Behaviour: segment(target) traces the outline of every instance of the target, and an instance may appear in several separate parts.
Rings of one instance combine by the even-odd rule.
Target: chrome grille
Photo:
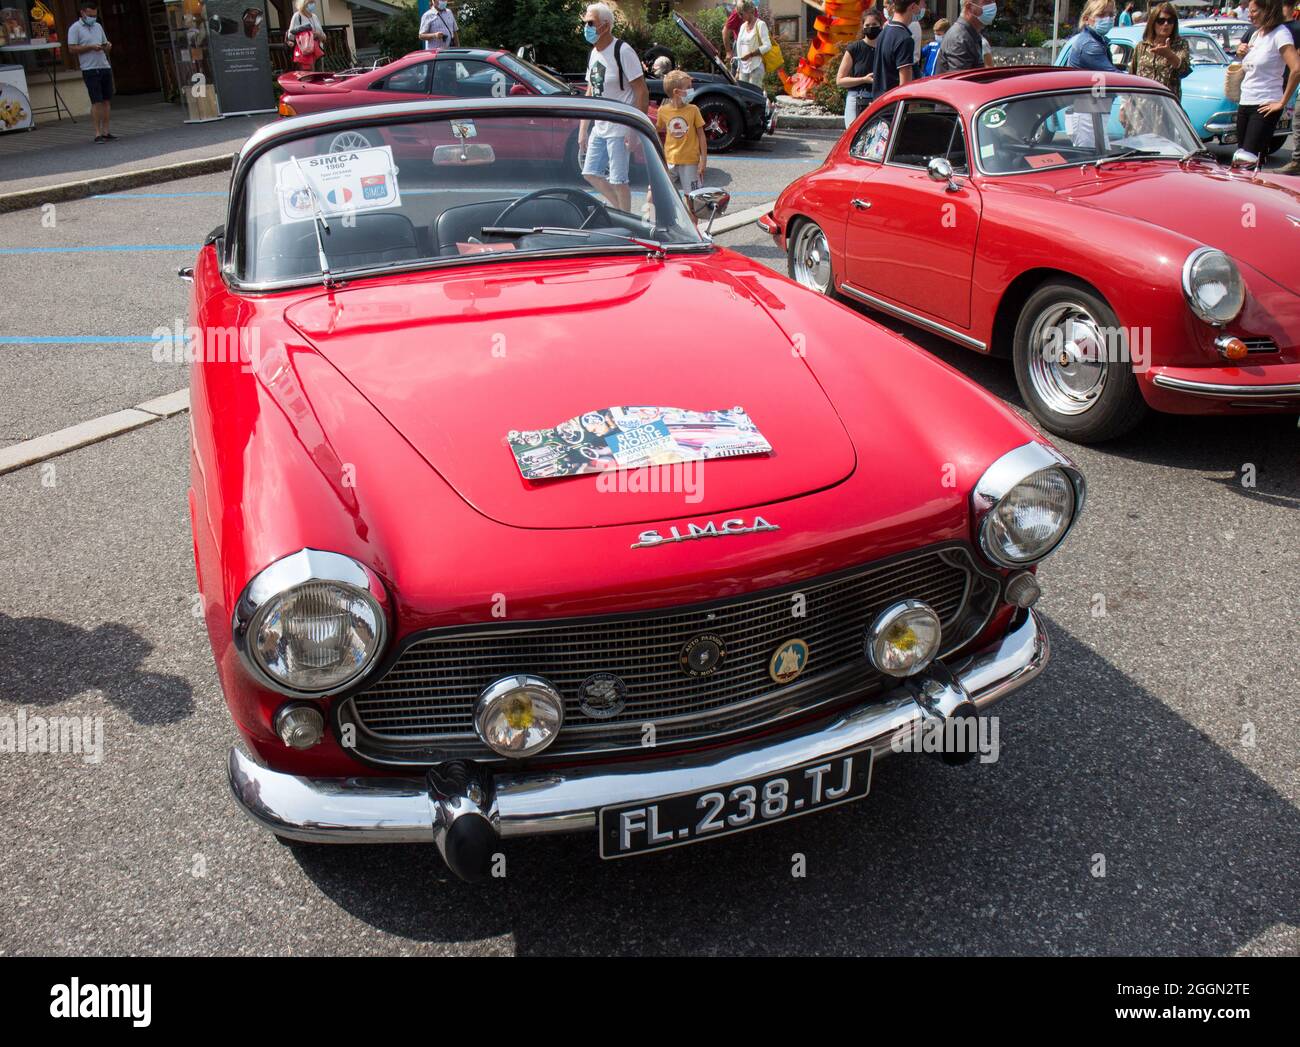
[[[924,552],[793,587],[748,594],[725,602],[618,617],[498,625],[432,632],[410,643],[379,682],[350,702],[353,717],[374,745],[435,751],[431,758],[491,756],[472,731],[473,706],[482,689],[502,675],[525,672],[544,677],[565,696],[565,726],[548,755],[639,745],[643,724],[654,723],[657,744],[701,739],[756,726],[844,694],[846,674],[858,690],[880,682],[863,655],[864,629],[882,609],[900,598],[922,599],[935,608],[945,628],[945,649],[969,637],[968,613],[973,579],[978,579],[963,548]],[[584,679],[596,672],[616,673],[628,687],[624,711],[609,719],[591,719],[580,708],[578,690]],[[681,646],[700,633],[718,634],[725,642],[726,656],[712,676],[692,678],[679,667]],[[810,645],[806,671],[793,683],[780,688],[769,676],[769,662],[778,645],[797,637]],[[793,615],[798,597],[803,599],[803,617]]]

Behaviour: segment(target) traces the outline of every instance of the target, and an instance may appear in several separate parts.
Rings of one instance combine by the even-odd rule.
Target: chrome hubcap
[[[330,152],[337,152],[369,148],[371,142],[363,135],[356,132],[341,132],[333,138],[330,145]]]
[[[797,235],[794,252],[795,268],[795,279],[801,284],[820,293],[828,293],[831,281],[831,268],[828,244],[824,233],[819,227],[810,224],[802,227]]]
[[[1038,315],[1030,332],[1028,372],[1033,391],[1044,404],[1054,412],[1065,415],[1079,415],[1091,409],[1103,392],[1109,372],[1109,362],[1113,355],[1101,325],[1083,303],[1069,301],[1053,304]]]

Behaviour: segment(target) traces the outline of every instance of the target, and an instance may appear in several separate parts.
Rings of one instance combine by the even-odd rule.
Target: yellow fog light
[[[865,646],[867,657],[877,670],[889,676],[906,677],[920,672],[931,662],[939,650],[941,627],[937,613],[923,601],[905,600],[891,605],[878,616],[867,631]]]
[[[519,674],[500,678],[484,689],[477,702],[475,713],[475,729],[482,741],[495,752],[503,756],[520,757],[536,754],[551,745],[558,734],[564,718],[563,698],[555,688],[542,678],[526,674]]]

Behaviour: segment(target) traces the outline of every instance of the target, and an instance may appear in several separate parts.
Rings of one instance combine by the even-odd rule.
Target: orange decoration
[[[825,0],[823,14],[818,15],[814,22],[815,35],[804,58],[800,59],[795,75],[780,74],[786,92],[793,97],[804,98],[819,84],[827,79],[843,48],[859,36],[863,17],[875,0]]]

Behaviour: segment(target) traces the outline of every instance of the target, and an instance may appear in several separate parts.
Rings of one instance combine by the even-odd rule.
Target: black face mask
[[[881,27],[877,26],[870,26],[865,28],[864,32],[865,38],[874,40],[877,36],[878,37],[881,31]]]

